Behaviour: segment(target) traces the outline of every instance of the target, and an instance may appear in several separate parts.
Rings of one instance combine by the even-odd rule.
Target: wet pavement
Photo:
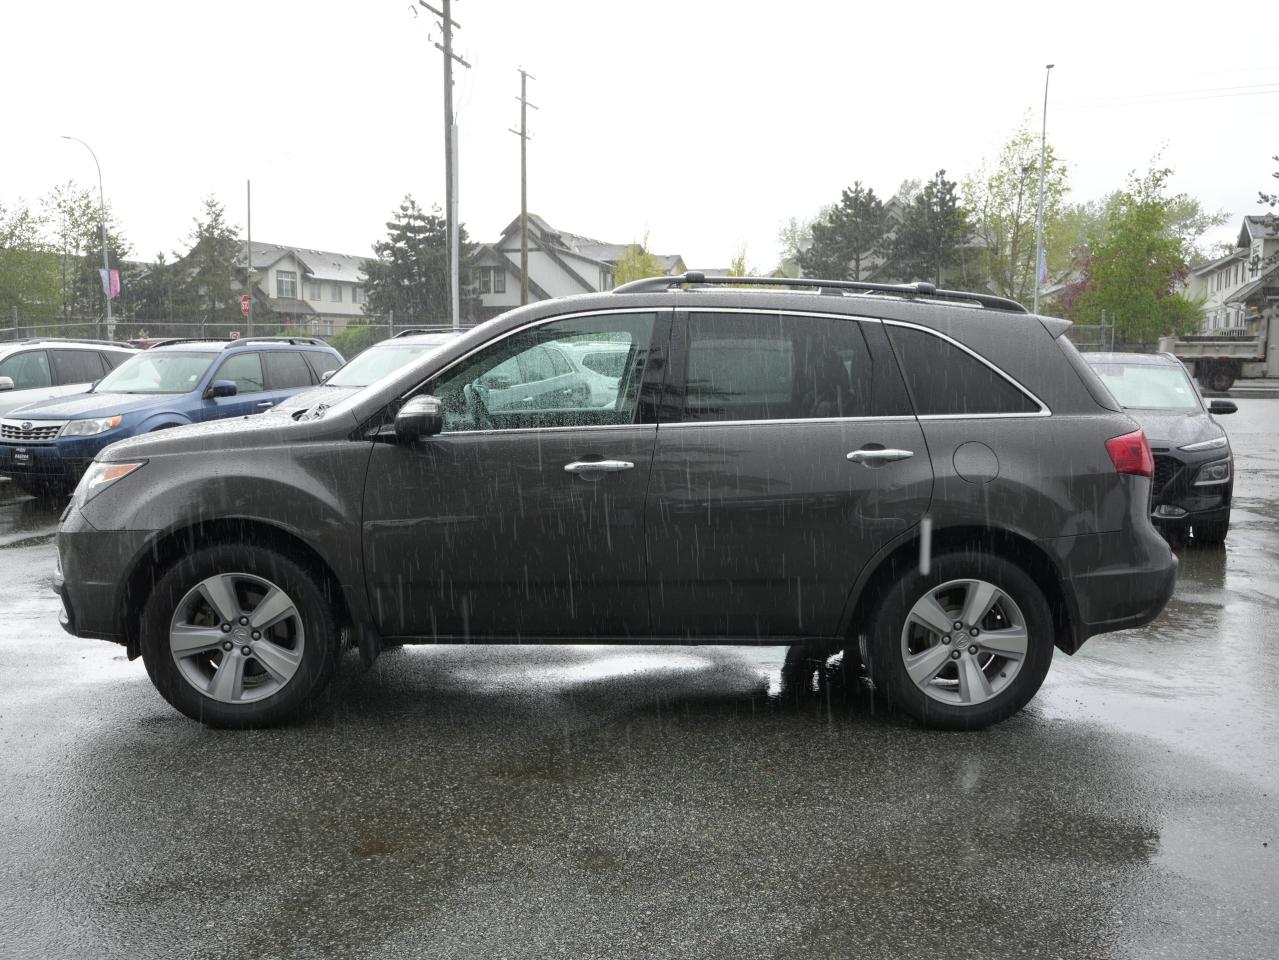
[[[1279,400],[1242,400],[1229,428],[1238,461],[1234,524],[1225,550],[1185,550],[1176,595],[1161,619],[1147,628],[1092,639],[1074,659],[1058,654],[1042,692],[1020,716],[979,734],[935,734],[877,711],[861,696],[849,703],[780,689],[783,648],[434,647],[393,650],[365,673],[351,656],[323,709],[287,729],[243,733],[211,732],[171,711],[120,647],[63,635],[50,587],[56,514],[0,493],[0,958],[160,957],[985,957],[1275,957],[1279,938],[1279,615]]]

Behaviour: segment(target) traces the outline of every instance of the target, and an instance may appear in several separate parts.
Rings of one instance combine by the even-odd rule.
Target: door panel
[[[878,322],[825,315],[754,311],[677,313],[672,330],[671,371],[663,401],[647,509],[653,631],[660,637],[759,639],[834,635],[857,573],[877,550],[919,521],[929,504],[933,476],[923,434],[905,396],[897,366]],[[888,460],[888,450],[909,452]]]
[[[643,522],[644,498],[657,427],[647,426],[442,434],[414,447],[378,443],[371,459],[364,510],[365,571],[380,629],[387,635],[520,639],[568,637],[643,638],[649,633]],[[593,460],[614,460],[635,465],[619,472],[567,473],[566,465]]]

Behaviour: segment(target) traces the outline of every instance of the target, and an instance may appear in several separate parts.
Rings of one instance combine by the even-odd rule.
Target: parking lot
[[[1225,550],[1184,550],[1175,599],[1151,627],[1092,639],[1074,659],[1058,654],[1042,692],[1020,716],[979,734],[938,734],[877,711],[864,695],[849,702],[782,689],[783,648],[423,647],[391,651],[366,673],[352,656],[319,713],[288,728],[247,733],[211,732],[173,712],[119,646],[64,635],[51,589],[57,510],[0,489],[0,857],[0,957],[938,957],[1271,957],[1279,934],[1279,477],[1279,399],[1243,399],[1228,428],[1238,463],[1233,527]]]

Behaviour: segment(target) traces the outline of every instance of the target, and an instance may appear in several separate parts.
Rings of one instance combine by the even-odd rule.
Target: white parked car
[[[139,351],[126,345],[101,341],[54,338],[28,340],[0,346],[0,417],[24,405],[88,391],[92,385]]]

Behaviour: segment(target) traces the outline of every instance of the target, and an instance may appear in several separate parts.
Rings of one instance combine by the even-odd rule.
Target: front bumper
[[[52,586],[63,602],[59,622],[68,633],[81,638],[101,639],[129,645],[131,656],[137,643],[131,642],[126,622],[141,611],[131,609],[121,571],[131,570],[150,536],[146,531],[98,531],[89,524],[76,505],[71,504],[65,513],[57,537],[58,558]]]
[[[114,432],[104,438],[92,437],[73,441],[32,444],[0,442],[0,476],[7,476],[20,482],[57,486],[69,490],[75,486],[98,452],[115,440]]]
[[[1165,450],[1155,454],[1156,471],[1150,505],[1151,519],[1157,528],[1166,531],[1179,531],[1193,525],[1229,519],[1233,489],[1233,477],[1224,483],[1199,486],[1194,484],[1201,466],[1230,455],[1228,450],[1194,453]]]

